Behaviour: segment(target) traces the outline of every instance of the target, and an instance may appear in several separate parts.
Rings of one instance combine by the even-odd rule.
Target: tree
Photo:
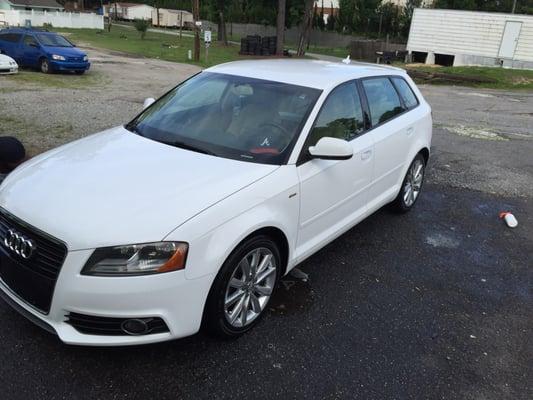
[[[278,0],[277,26],[277,30],[276,34],[277,38],[276,45],[276,54],[279,56],[283,56],[284,44],[284,33],[285,29],[286,11],[286,0]]]
[[[225,16],[228,5],[232,1],[224,0],[216,0],[215,7],[215,19],[218,25],[218,29],[217,40],[225,45],[228,45],[226,30],[226,21]]]
[[[142,19],[135,19],[134,22],[134,26],[136,30],[140,33],[141,39],[144,39],[150,24],[148,20]]]
[[[301,26],[301,30],[298,43],[297,54],[299,56],[304,56],[306,48],[308,44],[312,25],[313,17],[314,12],[313,7],[314,0],[305,0],[304,18]]]

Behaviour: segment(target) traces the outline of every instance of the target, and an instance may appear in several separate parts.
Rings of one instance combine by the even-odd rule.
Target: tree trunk
[[[278,0],[277,28],[277,35],[276,54],[279,56],[283,56],[284,42],[285,18],[286,20],[286,0]]]
[[[302,22],[300,35],[299,38],[297,52],[297,56],[304,56],[306,48],[309,42],[310,34],[312,25],[313,15],[313,10],[314,12],[313,6],[314,0],[305,0],[304,18]]]
[[[218,23],[218,33],[217,37],[219,42],[221,42],[225,45],[229,44],[228,43],[227,41],[226,28],[224,10],[225,7],[224,0],[218,0],[217,4],[218,6],[218,12],[219,16]]]
[[[194,43],[193,60],[197,62],[200,60],[200,27],[196,24],[199,20],[199,0],[192,0],[193,17],[194,27],[195,36],[194,37]]]

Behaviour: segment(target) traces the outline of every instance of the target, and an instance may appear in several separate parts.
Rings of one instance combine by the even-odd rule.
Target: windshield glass
[[[72,43],[70,43],[67,39],[62,36],[54,34],[44,34],[40,33],[42,34],[36,34],[37,37],[40,43],[45,46],[56,47],[73,47]]]
[[[304,123],[321,92],[315,89],[276,82],[223,74],[204,72],[188,80],[172,90],[147,109],[125,128],[142,136],[167,144],[217,156],[260,163],[281,164],[286,161]]]

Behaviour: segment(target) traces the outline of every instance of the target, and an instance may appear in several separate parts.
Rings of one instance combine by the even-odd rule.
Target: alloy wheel
[[[241,260],[237,265],[230,279],[225,293],[224,306],[225,317],[230,325],[237,328],[245,327],[253,322],[264,310],[268,302],[273,291],[276,280],[276,260],[271,250],[261,247],[251,251],[245,256]]]
[[[415,159],[415,160],[410,167],[408,172],[406,181],[403,190],[403,198],[404,202],[407,207],[411,207],[415,202],[420,192],[423,180],[424,174],[424,163],[419,159]]]

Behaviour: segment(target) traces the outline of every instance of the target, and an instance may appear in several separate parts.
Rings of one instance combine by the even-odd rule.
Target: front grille
[[[27,224],[0,208],[0,277],[14,293],[42,312],[47,313],[49,312],[56,281],[67,254],[67,248],[65,244],[43,232]],[[8,249],[4,243],[4,238],[10,229],[31,240],[35,243],[35,252],[29,259],[25,259]]]
[[[126,318],[117,318],[93,316],[86,315],[72,312],[66,315],[66,320],[65,322],[71,325],[80,333],[92,335],[119,336],[127,336],[128,334],[122,329],[123,323],[130,319]],[[148,327],[147,331],[142,335],[170,332],[165,322],[160,317],[147,317],[145,318],[136,318],[144,321]]]
[[[83,62],[83,57],[67,57],[67,61],[72,62]]]

